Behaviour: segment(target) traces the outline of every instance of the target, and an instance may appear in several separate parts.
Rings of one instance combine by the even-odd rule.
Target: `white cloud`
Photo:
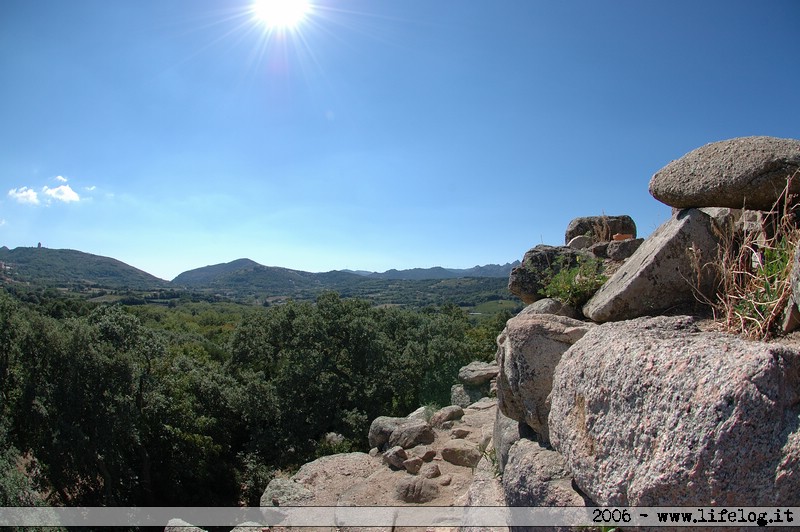
[[[96,190],[97,187],[94,185],[86,187],[85,186],[85,190],[91,192],[95,190]]]
[[[55,180],[60,182],[65,183],[69,180],[68,179],[60,175],[55,177]]]
[[[8,196],[20,203],[25,204],[31,204],[35,205],[39,204],[39,200],[38,195],[36,191],[27,187],[22,187],[18,189],[16,188],[9,190]]]
[[[42,191],[46,195],[56,200],[67,203],[80,201],[80,196],[68,185],[62,185],[55,188],[43,187]]]
[[[0,227],[4,226],[8,223],[7,222],[5,219],[0,219]]]

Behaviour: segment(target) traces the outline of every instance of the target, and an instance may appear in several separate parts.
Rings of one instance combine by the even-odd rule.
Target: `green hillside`
[[[382,274],[366,275],[344,271],[314,273],[261,265],[249,259],[239,259],[231,262],[202,267],[182,273],[169,283],[117,260],[73,250],[38,248],[17,248],[13,250],[3,247],[0,251],[0,279],[5,284],[35,288],[59,288],[79,293],[97,289],[112,290],[118,293],[104,296],[109,302],[124,298],[128,301],[161,302],[191,294],[210,300],[224,299],[258,305],[270,305],[291,300],[313,301],[325,291],[335,291],[343,297],[364,299],[376,305],[419,307],[452,303],[476,313],[490,313],[486,309],[504,309],[521,307],[520,303],[507,291],[507,275],[492,277],[457,277],[462,270],[446,270],[442,268],[391,270]],[[474,273],[484,268],[500,273],[509,266],[491,266],[470,269]]]
[[[154,276],[115,259],[67,249],[56,249],[25,247],[19,247],[12,250],[5,246],[0,249],[0,263],[2,263],[2,277],[5,282],[30,284],[77,289],[96,288],[147,290],[168,286],[167,282]]]

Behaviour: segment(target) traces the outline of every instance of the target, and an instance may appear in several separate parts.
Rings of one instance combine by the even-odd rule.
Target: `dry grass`
[[[613,236],[607,215],[603,214],[593,225],[592,236],[593,243],[606,242],[610,242]]]
[[[715,297],[697,295],[713,308],[715,319],[729,331],[751,339],[765,340],[773,337],[780,332],[784,313],[792,302],[791,273],[795,251],[800,241],[800,230],[796,213],[800,198],[789,193],[789,184],[795,179],[800,179],[800,173],[796,173],[787,179],[787,186],[771,211],[762,215],[760,227],[755,230],[736,226],[731,219],[724,227],[714,226],[720,242],[719,254],[714,261],[704,263],[697,248],[690,251],[697,277],[694,283],[698,287],[706,269],[710,268],[716,279]]]

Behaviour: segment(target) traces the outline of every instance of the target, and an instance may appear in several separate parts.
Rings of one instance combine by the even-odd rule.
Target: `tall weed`
[[[739,228],[731,221],[723,226],[715,226],[715,231],[720,241],[719,254],[713,262],[703,264],[698,251],[694,248],[689,252],[693,257],[698,280],[702,277],[702,268],[711,268],[716,276],[717,288],[715,297],[711,299],[703,297],[712,308],[716,319],[729,331],[751,339],[766,340],[776,335],[780,330],[785,311],[791,303],[792,290],[790,277],[795,251],[800,241],[800,230],[796,213],[799,197],[789,192],[792,180],[800,178],[800,172],[788,177],[786,187],[771,211],[762,215],[760,230],[750,230]]]

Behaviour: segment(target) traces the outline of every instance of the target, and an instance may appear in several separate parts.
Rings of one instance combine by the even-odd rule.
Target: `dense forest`
[[[344,298],[333,292],[322,293],[314,302],[290,302],[269,307],[179,299],[171,305],[104,305],[62,296],[53,291],[35,294],[2,290],[0,300],[0,505],[180,506],[257,505],[265,485],[277,471],[293,469],[316,457],[336,452],[366,449],[369,423],[378,415],[405,415],[423,404],[446,404],[459,367],[473,360],[488,360],[494,357],[496,337],[509,315],[500,313],[476,321],[453,303],[416,309],[375,306],[364,300]],[[330,432],[345,438],[325,438]]]

